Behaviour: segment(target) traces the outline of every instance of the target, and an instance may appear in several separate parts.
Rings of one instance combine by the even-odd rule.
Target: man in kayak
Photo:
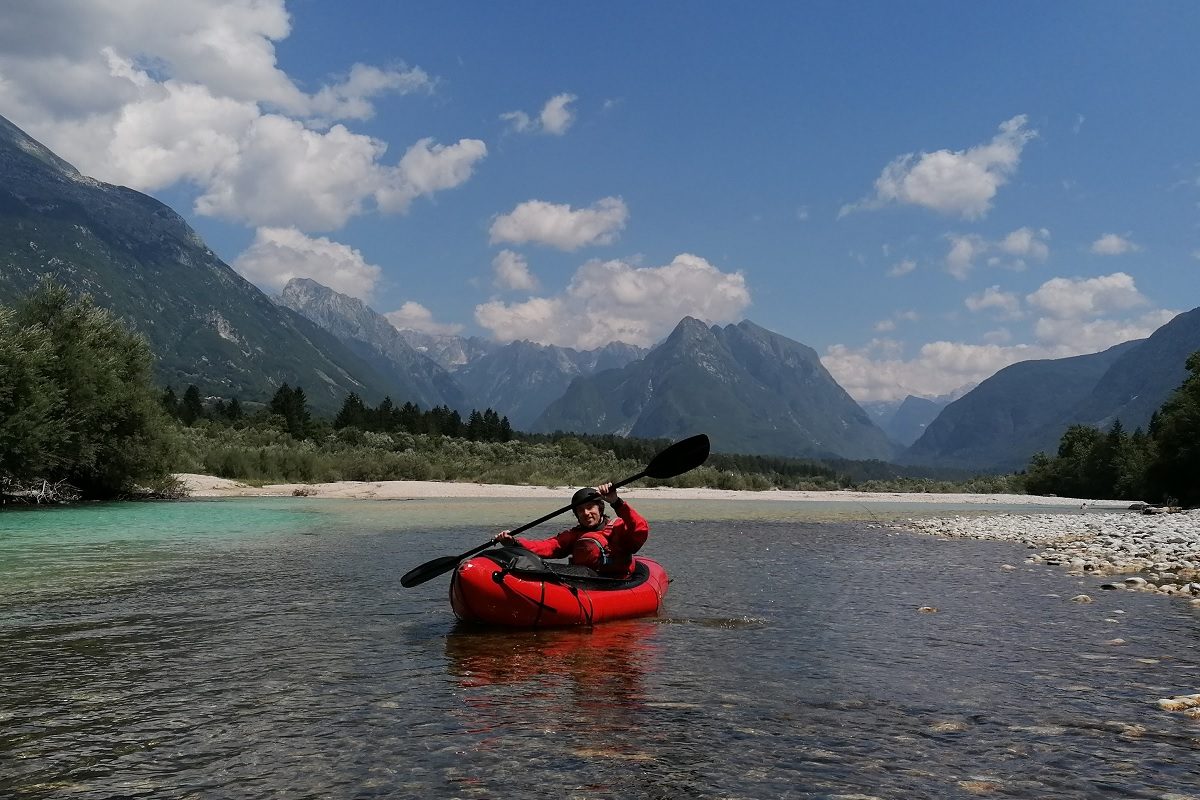
[[[594,488],[588,487],[578,490],[572,497],[573,510],[578,521],[576,526],[544,540],[533,540],[514,537],[506,530],[496,536],[495,541],[502,544],[521,546],[544,558],[559,558],[570,555],[570,564],[589,567],[608,577],[626,578],[634,572],[633,556],[646,542],[650,530],[646,520],[618,496],[611,483],[606,483]],[[612,520],[605,512],[605,500],[610,504],[618,518]]]

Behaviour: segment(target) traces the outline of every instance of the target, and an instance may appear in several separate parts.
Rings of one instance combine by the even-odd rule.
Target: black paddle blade
[[[400,582],[403,587],[408,588],[421,584],[433,578],[452,570],[461,560],[461,556],[445,556],[425,563],[411,570],[402,577]]]
[[[710,451],[709,437],[705,434],[699,434],[672,444],[656,455],[646,467],[643,475],[657,479],[666,479],[683,474],[703,464],[708,458]]]

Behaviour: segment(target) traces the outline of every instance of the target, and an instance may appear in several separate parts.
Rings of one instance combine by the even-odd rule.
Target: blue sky
[[[687,314],[723,324],[747,319],[813,347],[836,378],[860,401],[943,394],[975,383],[1014,361],[1091,352],[1144,335],[1197,303],[1200,267],[1200,140],[1195,85],[1200,6],[1190,3],[821,3],[279,2],[20,2],[0,19],[0,112],[91,176],[144,190],[180,211],[222,258],[270,293],[293,276],[306,276],[363,299],[399,326],[589,348],[617,338],[649,346]]]

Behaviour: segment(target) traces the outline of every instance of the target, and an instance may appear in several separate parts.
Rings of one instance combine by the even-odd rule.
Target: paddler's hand
[[[514,546],[518,545],[516,538],[511,535],[507,530],[502,531],[494,537],[493,542],[497,544]]]
[[[611,505],[617,503],[619,500],[617,493],[613,488],[612,482],[610,482],[599,485],[596,488],[602,499]]]

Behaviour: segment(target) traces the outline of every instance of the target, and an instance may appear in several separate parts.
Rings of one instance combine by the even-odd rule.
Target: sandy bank
[[[279,484],[256,487],[232,480],[197,474],[179,474],[179,478],[193,497],[253,497],[302,495],[321,498],[379,500],[393,500],[417,498],[488,498],[563,499],[576,487],[553,487],[423,481],[340,482],[311,484]],[[962,504],[1044,507],[1080,507],[1085,501],[1081,499],[1002,494],[955,494],[837,491],[743,491],[689,488],[655,488],[632,486],[621,489],[621,494],[631,498],[694,500],[749,500],[767,502],[810,502]],[[1128,503],[1087,500],[1090,507],[1126,508]]]

